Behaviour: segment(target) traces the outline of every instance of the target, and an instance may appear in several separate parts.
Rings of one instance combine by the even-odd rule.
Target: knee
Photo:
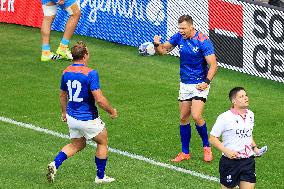
[[[100,145],[102,145],[107,146],[108,144],[108,137],[106,136],[101,139],[103,140],[100,140]]]
[[[106,146],[108,145],[108,139],[107,135],[101,133],[101,134],[98,135],[100,136],[93,140],[99,145]]]
[[[193,121],[199,125],[198,123],[202,122],[203,119],[201,114],[195,114],[197,115],[192,115],[192,119],[195,120]]]
[[[74,148],[78,149],[76,150],[79,151],[85,148],[86,146],[86,142],[81,142],[83,143],[77,143],[73,144]]]
[[[81,16],[81,11],[80,10],[78,11],[77,12],[72,14],[71,16],[70,14],[70,18],[75,18],[73,19],[79,20]]]
[[[183,124],[187,124],[189,121],[189,116],[185,115],[181,115],[180,118],[180,123]]]
[[[44,16],[44,23],[52,23],[55,18],[56,15],[52,15],[54,16]]]

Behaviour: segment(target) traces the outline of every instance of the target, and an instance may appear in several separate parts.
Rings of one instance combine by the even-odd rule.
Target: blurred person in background
[[[41,30],[42,46],[41,61],[47,61],[54,60],[62,58],[64,58],[68,60],[73,60],[72,55],[68,47],[70,42],[70,40],[76,28],[81,15],[80,7],[79,5],[79,1],[75,0],[42,0],[42,7],[44,15],[43,21],[42,23]],[[58,48],[57,49],[56,54],[51,51],[50,42],[51,25],[54,20],[57,13],[57,10],[58,6],[62,7],[64,10],[68,12],[69,16],[69,18],[65,26],[65,30],[62,38]]]

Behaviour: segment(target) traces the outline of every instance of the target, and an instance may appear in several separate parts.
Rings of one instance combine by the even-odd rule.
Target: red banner
[[[0,22],[12,23],[17,24],[36,27],[40,27],[42,22],[43,16],[43,14],[41,6],[41,1],[37,0],[1,0],[0,3]]]

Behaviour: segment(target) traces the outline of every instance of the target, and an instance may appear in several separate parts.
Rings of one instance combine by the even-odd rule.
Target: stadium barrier
[[[175,1],[177,0],[80,0],[82,15],[75,33],[77,34],[89,36],[114,42],[137,47],[144,42],[151,41],[155,34],[161,35],[165,41],[177,31],[177,20],[180,15],[184,14],[188,14],[193,17],[195,26],[210,37],[214,44],[219,65],[222,67],[265,78],[284,83],[284,16],[283,9],[267,5],[254,3],[246,1],[230,0],[192,0],[189,4],[187,0]],[[40,27],[43,15],[40,1],[36,0],[0,0],[0,22],[12,23],[36,27]],[[63,31],[68,18],[68,14],[59,7],[58,13],[52,26],[52,30]],[[178,56],[178,50],[176,49],[170,54]]]

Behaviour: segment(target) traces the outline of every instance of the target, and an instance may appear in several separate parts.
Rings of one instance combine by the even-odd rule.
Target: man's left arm
[[[200,90],[204,90],[208,87],[210,83],[213,79],[217,71],[218,67],[216,58],[215,54],[210,54],[212,55],[205,56],[206,62],[208,63],[209,67],[208,73],[206,78],[205,81],[199,84],[198,84],[196,88]]]
[[[252,140],[252,145],[251,143],[252,149],[257,155],[259,153],[259,149],[254,140],[253,138]]]
[[[209,68],[208,73],[206,78],[209,80],[210,80],[210,82],[212,81],[217,71],[218,67],[215,54],[211,54],[213,55],[209,55],[205,57],[206,60],[210,67]]]

